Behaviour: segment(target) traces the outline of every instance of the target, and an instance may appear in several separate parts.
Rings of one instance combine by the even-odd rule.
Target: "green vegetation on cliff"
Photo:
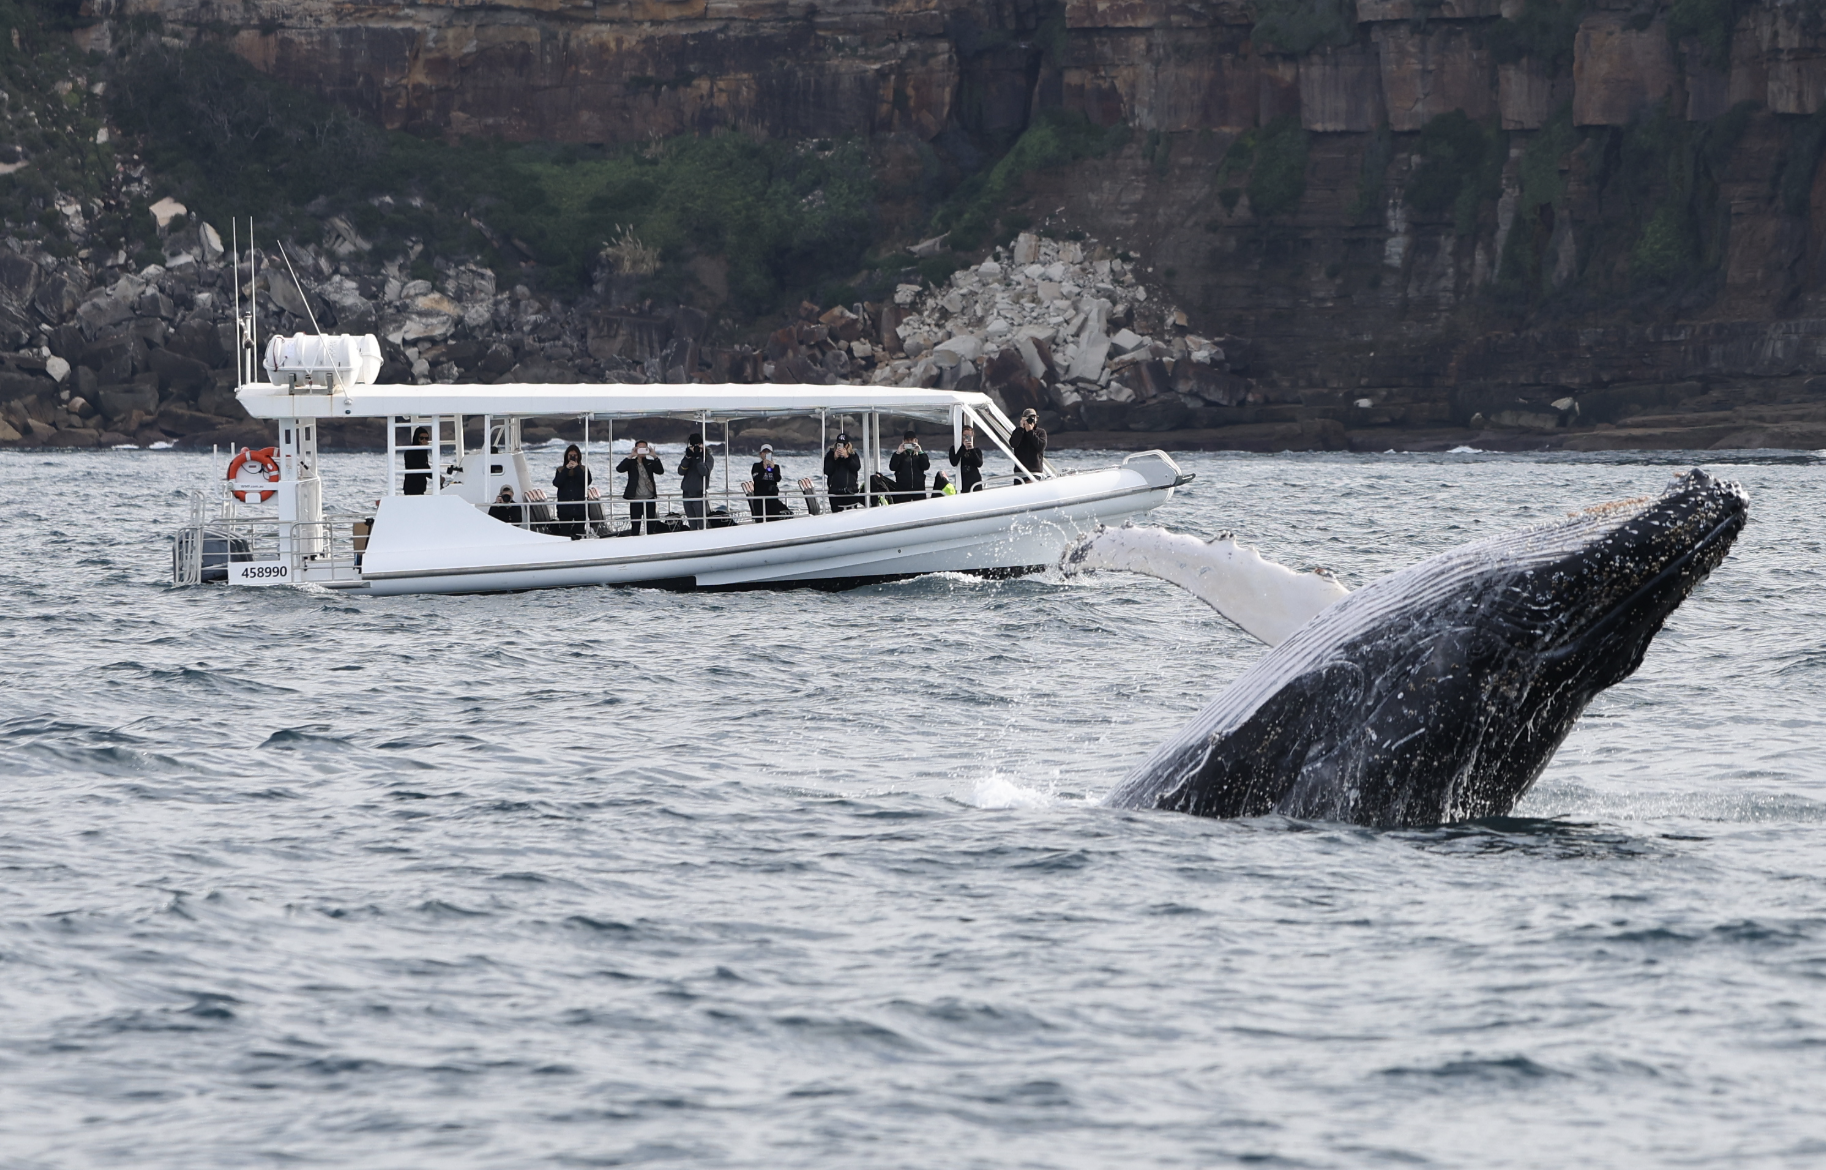
[[[1491,25],[1484,37],[1496,61],[1510,65],[1529,57],[1544,69],[1548,76],[1568,75],[1572,71],[1576,33],[1588,6],[1586,0],[1527,0],[1515,18],[1499,19]]]
[[[1729,230],[1729,209],[1720,192],[1720,177],[1752,111],[1748,102],[1709,122],[1689,122],[1664,103],[1630,126],[1575,129],[1565,106],[1523,151],[1518,171],[1520,189],[1512,227],[1502,251],[1497,298],[1517,307],[1554,303],[1563,312],[1593,312],[1635,305],[1659,308],[1702,306],[1713,294]],[[1581,171],[1602,213],[1579,224],[1576,241],[1571,241],[1566,171]],[[1820,153],[1818,141],[1810,148],[1804,124],[1788,157],[1797,174],[1805,170],[1807,190]]]
[[[115,180],[116,153],[102,132],[105,84],[68,37],[70,11],[58,8],[43,9],[13,0],[0,0],[0,163],[9,173],[0,174],[0,218],[40,235],[47,249],[66,255],[76,250],[69,240],[72,212],[83,223],[96,212],[93,203]],[[110,223],[116,235],[123,235],[121,223]]]
[[[1499,129],[1473,121],[1459,109],[1431,119],[1420,131],[1417,151],[1422,160],[1410,176],[1405,193],[1408,204],[1423,214],[1435,215],[1451,209],[1459,236],[1471,235],[1477,227],[1480,205],[1500,195],[1502,170],[1506,155],[1506,137]]]
[[[1728,70],[1730,65],[1730,51],[1736,12],[1733,0],[1673,0],[1668,8],[1667,29],[1669,38],[1676,43],[1688,37],[1695,38],[1704,52],[1708,64],[1718,70]]]
[[[736,133],[683,137],[644,148],[616,150],[471,142],[452,144],[381,130],[327,103],[273,81],[221,47],[174,49],[154,43],[135,51],[120,67],[114,116],[144,143],[146,158],[189,207],[214,220],[253,213],[293,236],[310,237],[322,217],[341,213],[382,248],[402,252],[414,240],[435,252],[479,254],[502,272],[530,259],[543,283],[559,291],[586,287],[607,242],[631,232],[663,262],[648,282],[676,294],[692,256],[726,259],[732,307],[758,315],[801,295],[831,271],[854,269],[872,238],[873,187],[866,152],[855,143],[767,143]]]
[[[1040,111],[1010,149],[992,167],[965,180],[934,216],[933,225],[938,231],[949,231],[951,247],[960,251],[974,251],[994,236],[1007,235],[1026,226],[1028,217],[1007,211],[1024,197],[1021,179],[1030,172],[1056,167],[1103,154],[1124,144],[1130,135],[1126,124],[1099,127],[1082,115],[1054,109]]]
[[[1258,46],[1291,54],[1303,54],[1321,46],[1342,46],[1350,44],[1356,37],[1357,14],[1354,0],[1258,0],[1252,38]]]
[[[1248,176],[1246,187],[1252,213],[1260,219],[1287,214],[1297,207],[1306,190],[1306,174],[1310,145],[1308,132],[1303,129],[1297,116],[1283,115],[1265,126],[1243,133],[1231,144],[1219,166],[1218,179],[1219,183],[1246,172]],[[1234,199],[1226,198],[1227,207],[1234,207]]]

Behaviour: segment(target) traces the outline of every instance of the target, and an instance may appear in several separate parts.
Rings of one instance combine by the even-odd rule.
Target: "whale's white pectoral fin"
[[[1249,634],[1274,647],[1318,613],[1349,593],[1331,577],[1315,572],[1300,573],[1263,558],[1252,548],[1238,545],[1228,532],[1208,543],[1197,538],[1155,527],[1102,528],[1067,551],[1061,565],[1067,573],[1095,569],[1126,570],[1156,577],[1181,586]]]

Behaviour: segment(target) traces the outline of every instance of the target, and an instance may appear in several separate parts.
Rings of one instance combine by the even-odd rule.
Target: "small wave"
[[[1569,1075],[1550,1068],[1524,1056],[1513,1056],[1505,1058],[1484,1059],[1466,1058],[1448,1061],[1432,1067],[1394,1067],[1382,1070],[1383,1076],[1433,1078],[1444,1081],[1464,1081],[1521,1084]]]
[[[1486,453],[1484,450],[1468,446],[1463,445],[1449,449],[1448,454],[1481,454]]]

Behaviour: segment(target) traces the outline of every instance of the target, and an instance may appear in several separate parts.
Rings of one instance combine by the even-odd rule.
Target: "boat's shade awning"
[[[878,412],[937,421],[949,420],[953,407],[967,406],[987,418],[999,413],[983,393],[920,389],[782,384],[671,384],[359,385],[338,393],[292,393],[286,386],[249,382],[236,395],[251,416],[259,418],[334,418],[450,415],[552,417],[668,417],[721,420],[772,416]]]

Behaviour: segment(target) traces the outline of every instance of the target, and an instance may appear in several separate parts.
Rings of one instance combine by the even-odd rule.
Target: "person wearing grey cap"
[[[823,467],[832,512],[863,506],[864,501],[859,492],[861,457],[853,448],[848,434],[840,431],[833,446],[825,453]]]
[[[1031,407],[1022,412],[1018,425],[1010,437],[1009,448],[1017,462],[1016,475],[1024,482],[1031,482],[1044,469],[1047,444],[1047,432],[1038,426],[1037,411]]]

